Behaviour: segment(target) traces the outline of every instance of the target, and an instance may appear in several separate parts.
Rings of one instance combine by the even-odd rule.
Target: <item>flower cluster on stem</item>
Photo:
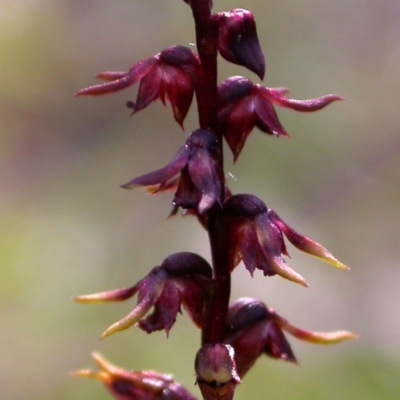
[[[261,200],[250,194],[232,194],[225,182],[223,140],[227,143],[235,162],[240,155],[249,134],[256,128],[265,133],[278,137],[290,137],[277,117],[274,105],[304,112],[317,111],[342,97],[332,94],[308,100],[295,100],[287,97],[288,90],[284,88],[269,88],[240,76],[231,77],[217,85],[217,57],[219,53],[226,61],[245,67],[263,80],[265,72],[265,59],[259,42],[254,16],[250,11],[242,9],[212,13],[212,0],[183,0],[192,10],[196,35],[196,53],[185,46],[172,46],[149,58],[135,64],[126,72],[104,72],[96,76],[106,82],[80,90],[76,96],[95,96],[113,93],[139,83],[137,100],[126,102],[133,115],[157,100],[170,103],[174,118],[181,128],[195,95],[197,102],[199,128],[190,133],[170,163],[154,171],[135,178],[121,186],[126,189],[145,187],[153,194],[174,189],[171,215],[175,215],[180,207],[185,214],[195,216],[208,234],[211,257],[210,263],[199,255],[183,251],[169,256],[137,283],[121,289],[75,297],[76,302],[89,303],[124,301],[137,295],[137,304],[130,313],[105,330],[101,338],[135,326],[149,333],[160,330],[170,331],[183,307],[201,333],[201,347],[195,357],[196,380],[204,400],[233,399],[236,387],[261,355],[298,363],[285,334],[289,334],[298,339],[319,344],[331,344],[356,337],[348,331],[313,332],[296,327],[256,298],[242,298],[231,303],[231,273],[241,262],[251,275],[258,269],[266,276],[276,275],[307,287],[305,278],[286,264],[288,254],[285,238],[298,249],[341,269],[348,269],[322,245],[293,229]],[[169,376],[149,371],[128,372],[112,365],[96,352],[93,356],[101,371],[79,370],[74,375],[100,380],[117,400],[149,399],[178,400],[194,400],[194,396]]]

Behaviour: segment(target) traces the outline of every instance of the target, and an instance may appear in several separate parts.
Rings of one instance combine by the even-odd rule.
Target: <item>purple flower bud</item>
[[[222,190],[223,184],[220,180],[216,167],[219,150],[218,142],[215,135],[211,131],[199,129],[191,133],[185,144],[178,152],[174,158],[168,165],[161,169],[134,179],[121,187],[131,189],[138,186],[157,186],[156,192],[171,181],[175,179],[176,175],[180,173],[179,181],[173,202],[174,207],[181,207],[185,209],[197,209],[201,214],[211,207],[216,202],[221,204]]]
[[[296,232],[281,220],[273,210],[267,208],[265,204],[255,196],[244,194],[231,196],[224,204],[224,211],[229,224],[230,256],[230,266],[232,270],[242,261],[252,275],[256,269],[262,270],[265,276],[271,276],[277,274],[284,278],[307,286],[305,279],[299,274],[287,266],[283,256],[289,256],[283,237],[283,233],[291,243],[301,250],[319,258],[339,268],[347,268],[335,258],[321,245],[307,237]]]
[[[197,254],[186,252],[172,254],[164,260],[160,267],[156,267],[144,278],[131,288],[117,290],[89,295],[77,296],[75,300],[82,303],[93,303],[125,300],[138,293],[138,302],[136,307],[125,317],[111,326],[102,334],[101,339],[114,333],[127,329],[135,324],[148,333],[164,329],[168,333],[175,321],[181,305],[187,310],[189,315],[197,326],[201,328],[205,294],[212,277],[211,268],[207,262]],[[144,318],[153,306],[153,313]]]
[[[240,382],[240,378],[237,372],[234,357],[234,349],[228,345],[219,343],[217,344],[208,344],[202,347],[197,353],[195,362],[196,380],[199,386],[205,400],[230,400],[233,398],[235,387]]]
[[[307,112],[319,110],[334,101],[343,99],[336,95],[329,95],[314,99],[308,100],[298,100],[288,99],[285,95],[288,90],[281,88],[273,89],[254,84],[246,78],[238,76],[234,76],[226,80],[219,86],[218,93],[218,111],[222,132],[234,156],[235,162],[243,147],[248,136],[254,127],[259,128],[262,132],[279,137],[289,137],[289,135],[285,130],[281,124],[274,108],[274,104],[300,111]]]
[[[190,107],[191,103],[193,97],[199,63],[197,56],[188,48],[181,46],[173,46],[166,49],[162,52],[133,66],[128,72],[105,72],[97,75],[98,78],[107,81],[106,83],[89,87],[81,90],[76,93],[77,96],[88,95],[100,95],[117,92],[130,86],[140,81],[140,85],[137,97],[136,102],[127,102],[128,107],[133,109],[132,113],[136,113],[146,107],[152,102],[159,99],[165,104],[167,99],[171,104],[175,120],[182,126],[184,120]]]
[[[263,54],[259,44],[254,17],[250,11],[241,9],[236,9],[229,12],[222,12],[217,14],[219,22],[218,49],[222,57],[228,61],[245,67],[258,75],[260,79],[263,79],[265,71],[265,62]]]
[[[170,375],[160,374],[153,371],[127,371],[112,364],[97,353],[93,353],[92,356],[101,371],[97,372],[89,369],[84,369],[74,372],[73,375],[79,377],[85,377],[97,380],[103,383],[104,385],[116,400],[135,400],[139,399],[144,400],[196,400],[196,398],[181,385],[175,382]]]

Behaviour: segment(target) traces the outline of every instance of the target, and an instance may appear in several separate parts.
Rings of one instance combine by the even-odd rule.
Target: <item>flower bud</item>
[[[218,49],[222,57],[228,61],[245,67],[259,76],[260,79],[263,79],[265,71],[265,60],[259,42],[253,14],[249,10],[236,9],[229,12],[222,12],[218,14],[219,24]]]
[[[219,343],[214,345],[210,344],[203,346],[197,353],[195,362],[196,380],[199,385],[200,389],[205,400],[232,400],[235,388],[240,381],[239,375],[237,373],[234,358],[234,349],[228,345]]]

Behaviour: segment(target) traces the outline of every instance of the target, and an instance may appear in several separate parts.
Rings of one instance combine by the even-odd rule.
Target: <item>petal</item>
[[[285,336],[279,327],[273,323],[270,323],[268,327],[268,334],[266,344],[263,352],[271,357],[295,363],[297,363],[296,358],[292,350],[290,345]]]
[[[263,92],[266,97],[272,101],[283,107],[290,108],[297,111],[307,112],[311,112],[319,110],[325,107],[331,103],[335,101],[341,101],[345,99],[335,94],[331,94],[320,97],[314,99],[300,100],[291,99],[287,98],[283,92],[278,89],[267,88],[263,88]]]
[[[136,307],[127,315],[119,321],[112,325],[103,332],[100,339],[103,339],[117,332],[125,330],[132,326],[145,316],[150,309],[156,302],[160,296],[168,279],[167,273],[162,268],[155,268],[146,278],[142,280],[139,290],[138,303]]]
[[[300,250],[316,257],[323,261],[324,261],[333,266],[342,269],[349,269],[332,255],[327,249],[320,244],[303,235],[299,234],[283,221],[273,210],[268,210],[268,216],[276,223],[287,238],[294,246]]]
[[[92,303],[90,304],[98,303],[116,301],[123,301],[135,295],[138,290],[138,285],[128,288],[120,289],[104,292],[94,294],[86,295],[82,295],[74,297],[74,301],[81,303]]]
[[[283,240],[282,235],[278,227],[273,222],[268,219],[267,215],[260,215],[255,218],[256,231],[259,243],[265,257],[269,265],[275,273],[283,277],[284,278],[300,284],[306,287],[308,286],[306,281],[300,274],[288,267],[282,256],[282,246]]]
[[[192,320],[198,328],[202,328],[203,318],[203,314],[205,298],[205,292],[210,284],[211,280],[201,279],[196,279],[178,278],[174,278],[174,281],[179,291],[181,299],[181,302],[183,306]],[[199,285],[198,281],[202,281],[203,285]]]
[[[196,208],[201,199],[201,193],[193,183],[190,177],[187,166],[185,166],[181,172],[180,177],[178,188],[175,194],[173,201],[173,207],[181,207],[184,209],[188,209],[190,210]]]
[[[148,333],[164,329],[167,334],[175,322],[177,314],[180,309],[180,298],[178,290],[173,281],[168,280],[165,284],[160,295],[156,301],[154,312],[144,319],[139,322],[139,327]]]
[[[257,120],[257,116],[253,99],[252,97],[246,96],[235,103],[235,105],[226,110],[222,113],[219,114],[219,118],[222,122],[222,131],[226,141],[230,148],[234,156],[234,161],[236,161],[249,135],[256,124]]]
[[[160,97],[160,89],[162,85],[162,73],[161,68],[157,65],[141,80],[137,97],[136,102],[132,103],[131,105],[133,109],[132,114],[133,114],[143,109],[158,98],[162,97],[162,91]]]
[[[190,107],[193,98],[194,90],[194,85],[191,79],[183,72],[179,69],[169,67],[168,72],[164,67],[163,74],[163,84],[165,87],[165,91],[172,108],[174,117],[175,119],[181,127]]]
[[[242,240],[240,246],[243,262],[246,268],[250,273],[252,277],[256,268],[262,270],[264,273],[264,275],[271,276],[275,274],[275,271],[273,271],[266,261],[258,240],[258,236],[255,228],[253,224],[248,224],[245,229],[243,233]]]
[[[179,150],[172,161],[165,167],[150,173],[141,176],[134,179],[126,184],[120,186],[127,189],[132,189],[138,186],[145,186],[162,185],[179,173],[185,166],[189,158],[190,153],[190,149],[185,145]]]
[[[260,89],[263,89],[258,85],[256,85],[258,92],[254,97],[255,111],[258,118],[257,123],[257,127],[262,131],[272,135],[278,136],[289,137],[289,135],[281,124],[272,103],[267,99],[259,94]]]
[[[281,317],[274,313],[274,318],[282,329],[298,339],[312,343],[317,344],[327,345],[339,343],[347,340],[354,339],[358,338],[358,336],[348,331],[340,330],[341,331],[323,332],[315,332],[302,329],[298,328],[291,324],[285,319]]]
[[[205,259],[198,255],[194,253],[186,252],[181,252],[170,255],[166,258],[161,265],[162,268],[165,269],[170,277],[176,277],[200,275],[210,278],[212,277],[212,270],[209,264]]]
[[[188,164],[189,175],[193,183],[201,193],[201,199],[198,205],[199,212],[201,213],[210,208],[216,202],[221,204],[222,190],[222,185],[216,169],[216,161],[211,156],[209,152],[205,149],[199,148],[192,152]]]
[[[140,62],[139,62],[123,75],[121,72],[105,72],[98,75],[98,78],[109,82],[92,86],[81,90],[76,93],[76,96],[89,95],[94,95],[92,96],[107,94],[116,92],[131,86],[143,78],[151,69],[158,59],[158,55],[151,58]]]
[[[229,328],[230,332],[236,332],[262,321],[266,320],[269,316],[269,311],[264,303],[258,300],[251,298],[241,298],[237,300],[229,306],[227,317],[227,324]]]

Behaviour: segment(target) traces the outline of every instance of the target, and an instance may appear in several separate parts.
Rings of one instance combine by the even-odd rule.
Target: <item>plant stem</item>
[[[216,161],[221,181],[224,182],[223,152],[222,145],[222,136],[219,130],[217,108],[217,47],[218,27],[211,17],[210,0],[191,0],[190,2],[195,23],[197,49],[201,65],[201,70],[196,95],[200,127],[214,132],[217,136],[220,149],[218,158]],[[226,317],[230,295],[230,275],[228,253],[225,224],[224,224],[220,205],[216,204],[208,213],[208,230],[214,275],[214,287],[207,302],[203,320],[202,344],[223,342]]]

